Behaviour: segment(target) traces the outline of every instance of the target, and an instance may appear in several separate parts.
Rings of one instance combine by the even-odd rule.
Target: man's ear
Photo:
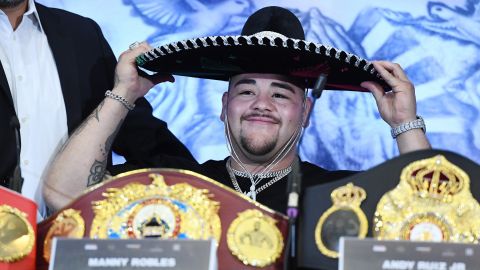
[[[304,104],[303,117],[302,126],[305,128],[309,126],[309,120],[311,112],[312,109],[313,111],[313,103],[310,97],[307,97],[305,100]]]
[[[228,92],[224,92],[222,96],[222,109],[220,117],[221,121],[224,122],[225,120],[226,113],[228,100]]]

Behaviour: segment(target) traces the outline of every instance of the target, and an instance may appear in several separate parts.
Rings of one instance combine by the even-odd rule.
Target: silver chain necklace
[[[228,160],[226,163],[226,168],[229,174],[231,180],[236,191],[244,194],[256,201],[256,195],[287,175],[292,171],[292,167],[290,166],[282,170],[273,172],[256,174],[249,174],[245,172],[238,171],[233,169]],[[246,178],[250,178],[251,184],[249,192],[243,192],[240,187],[236,178],[236,175],[242,177]],[[257,189],[256,186],[260,181],[266,178],[270,178],[274,177],[266,183],[261,186]],[[257,177],[257,181],[253,180]]]
[[[254,182],[259,183],[262,179],[267,178],[277,177],[279,175],[283,175],[283,176],[289,173],[292,169],[292,167],[290,166],[286,168],[279,171],[270,172],[254,174],[250,174],[246,172],[242,171],[240,171],[233,169],[229,164],[227,165],[235,175],[236,176],[247,178],[253,177],[253,179],[258,179],[258,180]]]

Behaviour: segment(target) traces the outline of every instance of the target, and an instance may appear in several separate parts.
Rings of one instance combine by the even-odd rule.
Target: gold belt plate
[[[51,248],[52,242],[54,237],[77,238],[83,238],[85,231],[85,223],[81,215],[81,211],[73,209],[66,209],[61,212],[54,220],[46,235],[44,242],[43,254],[43,258],[48,262],[50,261],[51,252]]]
[[[283,238],[279,229],[277,228],[275,219],[265,215],[261,211],[254,209],[248,209],[238,214],[238,217],[233,220],[228,229],[227,234],[227,245],[232,254],[245,264],[257,267],[264,267],[272,264],[279,258],[283,250]]]
[[[480,206],[473,196],[470,190],[470,178],[461,168],[451,163],[441,154],[434,157],[417,161],[411,163],[402,170],[399,184],[392,190],[386,193],[378,203],[374,218],[374,229],[373,234],[377,239],[400,240],[434,241],[438,242],[443,241],[467,243],[478,243],[480,238]]]
[[[199,189],[185,183],[181,183],[170,186],[166,184],[162,175],[157,173],[153,173],[148,175],[152,179],[152,183],[148,185],[132,182],[120,188],[108,188],[104,194],[105,200],[93,202],[94,216],[90,231],[90,237],[102,239],[126,239],[157,238],[166,239],[171,238],[204,239],[214,238],[219,243],[221,235],[221,225],[218,213],[219,203],[210,199],[211,195],[208,190]]]
[[[27,214],[14,207],[7,205],[0,205],[0,262],[10,263],[20,260],[30,254],[33,248],[35,240],[35,235],[32,227],[27,218]]]

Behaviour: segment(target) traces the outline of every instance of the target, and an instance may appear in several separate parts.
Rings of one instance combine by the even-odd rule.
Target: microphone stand
[[[17,163],[13,174],[9,181],[8,188],[15,191],[19,193],[21,193],[22,188],[24,180],[21,173],[20,162],[21,141],[20,140],[20,126],[19,121],[16,115],[13,115],[10,121],[10,126],[13,130],[14,128],[16,143],[16,149]]]
[[[299,210],[298,211],[299,200],[301,193],[302,174],[300,168],[300,160],[297,156],[292,166],[292,172],[288,178],[288,194],[287,215],[289,219],[288,227],[289,227],[286,246],[285,247],[284,270],[292,270],[297,269],[297,221]],[[313,103],[308,118],[313,110],[315,102],[321,95],[325,87],[327,76],[326,74],[320,74],[312,90]]]
[[[287,242],[285,247],[284,270],[290,270],[297,269],[297,239],[296,232],[297,222],[298,212],[299,214],[298,207],[299,198],[301,191],[301,187],[302,175],[300,169],[300,161],[298,157],[294,161],[292,167],[292,172],[288,178],[288,204],[287,208],[288,224],[288,233]]]

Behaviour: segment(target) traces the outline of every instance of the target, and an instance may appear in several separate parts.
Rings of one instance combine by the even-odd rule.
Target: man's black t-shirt
[[[281,213],[286,213],[288,196],[287,191],[288,177],[287,175],[256,195],[256,199],[258,202]],[[306,162],[300,162],[300,168],[302,175],[302,189],[312,186],[340,179],[355,173],[351,171],[328,171],[310,163]],[[234,187],[226,168],[226,160],[216,161],[210,160],[200,166],[203,170],[203,174],[221,183],[234,189]],[[236,178],[242,191],[249,191],[251,184],[250,179],[242,177],[236,176]],[[257,185],[257,188],[266,183],[269,179],[265,179]]]
[[[194,159],[173,156],[159,155],[154,159],[150,159],[147,161],[138,162],[135,166],[124,165],[120,171],[131,170],[137,168],[170,168],[190,170],[199,173],[215,180],[233,189],[234,187],[231,179],[226,168],[226,163],[229,158],[220,161],[210,160],[202,164],[197,163]],[[302,190],[308,187],[329,182],[347,177],[355,173],[354,171],[329,171],[308,162],[300,162],[300,170],[302,174]],[[287,195],[287,175],[256,195],[256,201],[272,209],[281,213],[286,213],[288,196]],[[242,191],[249,191],[251,183],[250,179],[236,176],[236,178]],[[257,185],[257,188],[266,183],[269,179],[265,179]],[[112,173],[118,173],[119,171],[115,171]]]

